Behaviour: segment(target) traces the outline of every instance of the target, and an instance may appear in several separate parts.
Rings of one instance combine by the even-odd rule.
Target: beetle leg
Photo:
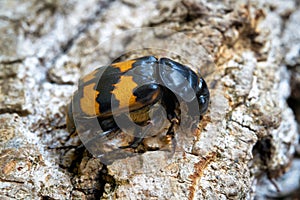
[[[150,119],[147,123],[149,124],[147,126],[143,131],[142,128],[134,130],[134,136],[135,136],[132,142],[128,145],[120,147],[120,148],[124,149],[125,148],[136,148],[142,143],[145,138],[150,136],[153,130],[153,126],[155,126],[155,123],[151,120]]]
[[[130,144],[125,146],[119,147],[120,149],[131,148],[137,148],[139,145],[139,143],[140,145],[147,134],[148,131],[147,130],[143,132],[139,129],[140,130],[135,130],[134,136],[135,136],[133,140]],[[140,137],[137,137],[138,136]]]
[[[174,118],[170,120],[171,122],[171,124],[166,134],[166,142],[167,144],[171,144],[172,148],[171,146],[172,150],[172,153],[174,153],[177,145],[175,138],[175,125],[178,124],[179,124],[179,120],[176,118]]]
[[[136,137],[134,137],[133,141],[128,145],[120,147],[118,148],[122,149],[129,148],[134,148],[134,149],[138,147],[138,145],[142,142],[144,138]]]
[[[116,127],[114,128],[113,128],[107,131],[103,132],[102,132],[91,138],[84,143],[85,146],[92,146],[94,144],[99,143],[99,141],[103,140],[103,141],[107,140],[112,137],[120,131],[121,130],[117,127]]]

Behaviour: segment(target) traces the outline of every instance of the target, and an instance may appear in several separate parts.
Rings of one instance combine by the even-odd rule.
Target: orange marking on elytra
[[[82,112],[90,116],[99,116],[100,114],[100,106],[98,102],[96,102],[96,98],[99,94],[99,92],[94,89],[95,83],[93,83],[83,87],[83,96],[80,100],[80,104]]]
[[[112,94],[114,94],[116,99],[119,100],[119,107],[122,108],[126,108],[137,103],[136,100],[136,96],[133,95],[133,92],[137,85],[133,80],[134,79],[130,76],[122,76],[121,75],[120,80],[118,83],[114,85],[115,87],[115,88],[112,92]]]
[[[129,60],[127,61],[115,63],[112,64],[113,67],[115,67],[119,68],[121,72],[125,72],[132,68],[132,64],[137,61],[135,60]]]

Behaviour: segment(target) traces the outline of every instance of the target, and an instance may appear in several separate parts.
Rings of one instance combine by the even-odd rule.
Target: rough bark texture
[[[0,2],[0,199],[245,199],[295,196],[299,195],[300,165],[299,159],[293,158],[300,155],[297,126],[293,112],[286,102],[293,108],[299,123],[300,81],[300,11],[299,2],[295,0],[283,1],[215,1],[209,2],[198,0],[152,1],[123,0],[109,1],[93,0],[81,1],[69,0],[27,1],[5,0]],[[121,36],[123,32],[134,28],[150,26],[169,29],[188,35],[172,41],[165,41],[155,46],[175,52],[180,56],[173,57],[181,62],[198,63],[194,68],[201,71],[209,86],[211,94],[211,102],[208,111],[199,124],[199,129],[191,140],[183,143],[180,150],[175,152],[173,156],[167,159],[163,151],[146,152],[140,156],[117,160],[113,164],[106,166],[81,148],[77,148],[81,143],[78,136],[70,137],[65,128],[65,108],[75,90],[79,77],[93,69],[111,61],[122,53],[146,47],[137,41],[143,41],[147,45],[156,44],[155,35],[149,41],[144,38],[136,40]],[[214,64],[208,62],[208,55],[200,53],[198,47],[205,48]],[[185,47],[187,38],[193,40],[195,45]],[[135,51],[132,55],[145,55],[144,51]],[[117,41],[106,40],[113,35],[117,35]],[[160,55],[156,49],[145,52]],[[179,129],[176,137],[186,133]]]

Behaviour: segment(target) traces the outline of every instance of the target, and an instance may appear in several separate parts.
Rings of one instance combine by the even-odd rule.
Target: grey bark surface
[[[295,196],[299,189],[300,171],[299,159],[295,159],[300,153],[296,117],[287,103],[289,96],[294,105],[295,113],[299,121],[300,45],[300,4],[297,0],[281,1],[205,1],[197,0],[149,1],[125,0],[114,1],[92,0],[82,1],[68,0],[30,1],[2,0],[0,4],[0,199],[217,199],[246,199]],[[205,114],[191,140],[181,142],[180,151],[176,151],[172,157],[166,157],[163,151],[146,152],[136,157],[120,159],[106,166],[86,151],[79,152],[80,140],[78,136],[70,137],[65,128],[65,110],[81,76],[119,56],[123,52],[143,48],[143,39],[129,40],[121,35],[126,31],[149,26],[170,29],[179,33],[183,33],[197,45],[188,46],[188,52],[181,52],[187,38],[179,37],[175,40],[161,41],[160,47],[172,47],[172,51],[183,53],[173,59],[185,63],[200,63],[193,69],[200,70],[210,89],[211,99],[208,112]],[[134,52],[131,57],[157,52],[148,50]],[[205,48],[208,54],[200,58],[198,46]],[[118,40],[109,45],[108,37],[116,35]],[[155,44],[157,38],[153,37],[146,44]],[[186,134],[183,130],[179,130],[175,137]],[[208,62],[208,56],[214,64]]]

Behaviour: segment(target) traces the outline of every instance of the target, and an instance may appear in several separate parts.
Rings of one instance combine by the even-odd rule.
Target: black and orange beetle
[[[79,132],[87,132],[88,137],[82,136],[81,138],[86,147],[95,146],[98,158],[113,159],[121,158],[117,154],[125,149],[130,149],[135,152],[143,152],[149,150],[156,150],[160,149],[160,145],[150,145],[145,141],[149,137],[153,138],[159,134],[155,132],[163,132],[165,140],[169,142],[173,140],[176,126],[183,122],[182,117],[187,116],[200,120],[200,116],[204,114],[208,108],[209,98],[209,90],[203,78],[186,66],[167,58],[162,58],[158,59],[153,56],[148,56],[126,61],[114,63],[108,66],[99,68],[82,78],[79,82],[79,86],[73,97],[72,101],[69,105],[67,115],[67,128],[70,133]],[[124,131],[131,134],[125,135],[120,133]],[[186,112],[181,111],[184,106]]]

